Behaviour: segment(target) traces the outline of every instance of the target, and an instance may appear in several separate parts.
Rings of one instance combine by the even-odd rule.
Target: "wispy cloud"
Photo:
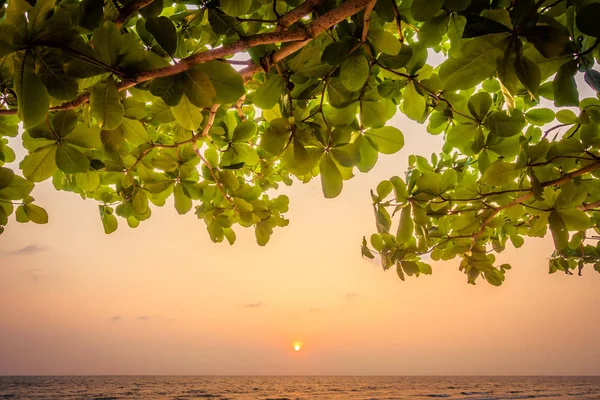
[[[152,316],[142,315],[137,317],[137,320],[142,321],[148,321],[154,318]]]
[[[33,245],[29,245],[22,248],[8,253],[10,255],[26,255],[33,254],[45,251],[45,248],[42,247],[35,244],[31,244]]]
[[[356,292],[351,292],[346,294],[346,299],[349,300],[355,298],[360,294]]]
[[[110,318],[111,323],[112,322],[117,322],[122,320],[123,319],[120,315],[116,315]]]
[[[257,302],[259,303],[250,303],[243,306],[246,308],[259,308],[264,307],[264,304],[261,302]]]

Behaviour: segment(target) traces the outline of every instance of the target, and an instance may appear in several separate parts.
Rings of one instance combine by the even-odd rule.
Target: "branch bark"
[[[277,30],[280,31],[286,30],[287,28],[305,16],[316,10],[325,0],[307,0],[299,6],[284,15],[280,18],[278,22],[278,26]]]
[[[133,1],[127,4],[121,9],[117,18],[114,22],[118,27],[122,26],[122,25],[133,13],[146,6],[153,2],[155,0],[139,0],[137,1]]]
[[[532,189],[525,194],[515,199],[511,202],[497,208],[483,221],[480,229],[473,237],[473,247],[477,240],[484,232],[486,227],[497,214],[501,211],[526,201],[534,196],[534,191]],[[600,168],[600,161],[597,161],[582,168],[566,174],[559,178],[549,181],[541,183],[541,188],[560,185],[572,180],[577,177],[584,175],[599,168]]]
[[[263,33],[246,37],[228,46],[219,47],[205,52],[195,54],[183,59],[179,63],[154,70],[142,72],[131,79],[119,82],[118,87],[119,91],[129,88],[141,83],[161,77],[172,76],[187,70],[197,64],[233,55],[259,45],[266,44],[292,42],[292,44],[281,49],[273,54],[272,61],[279,61],[303,47],[319,34],[366,7],[373,0],[348,0],[338,7],[325,14],[318,19],[305,26],[305,28],[292,31]],[[74,109],[89,101],[90,93],[86,92],[71,101],[49,109],[51,111],[61,111]],[[263,69],[260,65],[254,64],[239,72],[247,81],[253,74]],[[17,108],[8,110],[0,110],[0,115],[17,115]]]

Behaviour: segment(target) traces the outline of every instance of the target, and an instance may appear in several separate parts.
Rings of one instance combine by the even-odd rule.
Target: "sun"
[[[293,349],[297,352],[301,350],[302,346],[300,343],[296,343],[293,345]]]

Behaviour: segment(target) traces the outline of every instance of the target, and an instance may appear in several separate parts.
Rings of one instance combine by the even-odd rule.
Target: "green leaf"
[[[178,105],[183,95],[184,91],[189,92],[195,91],[192,87],[186,90],[186,83],[190,84],[189,80],[184,79],[184,75],[178,74],[173,76],[154,78],[150,84],[150,92],[155,96],[159,97],[169,106],[173,107]],[[194,96],[201,96],[202,94],[193,93]]]
[[[374,147],[364,135],[361,135],[356,138],[355,144],[359,150],[360,160],[357,166],[361,172],[367,172],[371,170],[377,162],[378,156],[378,151]]]
[[[121,36],[118,29],[114,23],[106,20],[103,25],[94,30],[91,41],[92,41],[95,51],[99,54],[102,60],[109,66],[114,67],[118,64],[118,60],[121,43]]]
[[[369,29],[368,34],[368,38],[371,43],[375,48],[378,53],[385,53],[391,55],[397,55],[400,51],[402,46],[400,41],[392,34],[383,30],[377,29]]]
[[[539,67],[531,60],[524,56],[517,56],[515,62],[515,72],[520,81],[530,94],[533,98],[537,93],[541,83],[541,72]]]
[[[388,126],[376,129],[372,129],[366,132],[364,135],[378,152],[385,154],[393,154],[400,150],[404,145],[404,137],[401,131],[395,127]]]
[[[220,0],[220,6],[223,11],[227,14],[232,16],[237,17],[247,14],[250,9],[252,5],[252,0]]]
[[[425,113],[426,107],[426,101],[424,97],[420,94],[416,90],[414,82],[410,81],[406,86],[404,90],[403,98],[402,109],[406,116],[416,121],[421,121]]]
[[[81,152],[75,148],[67,144],[56,146],[56,164],[60,170],[66,173],[75,173],[88,171],[90,164],[89,159]]]
[[[282,77],[278,74],[273,74],[268,78],[266,82],[257,89],[253,96],[253,103],[258,107],[262,109],[271,109],[277,104],[284,90],[285,85]]]
[[[25,177],[34,182],[40,182],[46,180],[54,174],[58,168],[56,162],[56,153],[58,145],[56,144],[52,144],[37,149],[32,153],[27,155],[19,165]]]
[[[111,76],[104,81],[98,83],[92,87],[90,97],[90,105],[92,113],[98,122],[98,125],[105,130],[114,130],[120,125],[124,115],[124,108],[120,101],[118,90],[115,82]]]
[[[105,208],[108,209],[108,207],[100,206],[101,219],[105,233],[108,234],[112,233],[117,230],[118,224],[116,217],[110,212],[104,211]]]
[[[154,17],[156,16],[152,16],[146,20],[145,27],[147,31],[151,33],[158,43],[169,55],[173,55],[177,48],[177,34],[175,26],[171,20],[164,16]]]
[[[28,129],[34,127],[41,123],[47,115],[50,101],[47,90],[39,77],[33,72],[33,60],[30,52],[25,51],[16,53],[14,59],[15,66],[14,85],[18,102],[18,116],[23,122],[23,128]]]
[[[326,198],[332,198],[336,197],[341,193],[343,186],[342,176],[338,168],[328,152],[326,153],[321,160],[319,168],[320,168],[321,181],[323,193]]]
[[[176,107],[171,107],[171,111],[176,120],[183,128],[194,131],[198,129],[203,119],[203,117],[201,113],[201,109],[197,107],[188,100],[187,96],[184,96]]]
[[[560,217],[560,218],[564,223],[567,230],[572,231],[584,231],[588,229],[592,226],[590,219],[584,211],[576,209],[564,209],[555,211]]]
[[[174,194],[174,204],[175,208],[180,215],[185,214],[191,210],[192,206],[192,201],[190,197],[186,194],[183,187],[181,183],[177,183],[174,187],[173,196]]]
[[[3,189],[0,189],[0,198],[8,200],[20,200],[24,198],[30,194],[34,187],[34,183],[15,174],[9,186]]]
[[[207,74],[195,68],[192,68],[184,73],[185,77],[184,88],[183,86],[184,91],[191,103],[200,108],[208,108],[212,106],[216,93],[216,91]]]
[[[463,47],[459,56],[455,58],[450,58],[441,64],[439,72],[439,76],[447,90],[468,89],[478,84],[493,74],[496,68],[496,59],[502,55],[506,47],[508,35],[507,33],[496,33],[475,38],[467,42]]]
[[[565,63],[559,68],[552,83],[554,95],[554,104],[556,107],[569,106],[577,106],[579,103],[579,94],[575,80],[575,75],[577,72],[577,62],[574,60]]]
[[[340,78],[344,86],[351,92],[360,90],[364,85],[369,77],[370,69],[368,61],[364,55],[356,52],[343,62],[340,67]]]
[[[128,118],[123,118],[120,127],[126,140],[133,145],[136,146],[150,141],[150,139],[145,128],[140,122],[140,121]]]
[[[478,92],[469,98],[468,104],[468,108],[471,114],[479,121],[483,121],[485,118],[492,105],[492,99],[489,93],[483,92]]]
[[[516,171],[514,164],[507,163],[501,160],[497,160],[488,167],[482,177],[483,182],[488,185],[493,186],[501,186],[506,185],[511,183],[515,180],[518,175],[518,171]]]
[[[402,209],[397,233],[396,238],[399,244],[403,244],[407,242],[413,237],[414,233],[414,221],[411,214],[411,209],[410,204]]]
[[[232,137],[232,141],[237,142],[246,142],[253,138],[257,131],[257,126],[255,122],[251,121],[244,121],[236,126]]]
[[[525,118],[520,110],[514,110],[510,115],[503,111],[497,111],[491,114],[486,122],[487,126],[494,135],[502,137],[510,137],[521,133],[526,124]]]
[[[556,250],[567,248],[569,239],[569,235],[568,230],[566,226],[559,213],[555,212],[551,212],[548,220],[550,228],[553,238]]]
[[[600,4],[591,2],[578,9],[576,16],[576,23],[579,30],[587,35],[593,36],[600,39],[600,27],[598,23],[598,15],[600,15]]]
[[[196,66],[195,68],[207,74],[211,81],[216,92],[214,100],[215,103],[222,104],[234,103],[246,93],[241,75],[230,65],[227,63],[219,61],[209,61]]]
[[[42,208],[36,205],[32,204],[24,204],[23,209],[25,213],[31,222],[38,224],[44,224],[48,223],[48,215],[46,211]]]
[[[429,20],[437,14],[444,2],[443,0],[436,0],[418,1],[412,1],[411,9],[410,10],[413,18],[418,21],[425,21]]]
[[[526,112],[525,115],[526,119],[532,124],[542,126],[553,121],[555,118],[555,114],[553,110],[546,108],[538,108],[536,109],[532,109]]]
[[[5,188],[8,187],[13,179],[14,175],[15,175],[13,170],[7,168],[1,167],[0,168],[0,190]]]

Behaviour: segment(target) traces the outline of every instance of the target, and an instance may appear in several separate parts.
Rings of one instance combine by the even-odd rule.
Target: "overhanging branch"
[[[205,52],[195,54],[183,59],[179,63],[154,70],[142,72],[130,79],[121,81],[117,86],[120,91],[157,78],[171,76],[185,71],[197,64],[233,55],[242,52],[259,45],[268,44],[292,42],[292,44],[281,49],[273,54],[273,61],[279,61],[303,47],[319,34],[358,12],[369,4],[372,0],[349,0],[310,23],[303,28],[292,31],[274,32],[253,35],[242,39],[228,46],[219,47]],[[89,101],[90,93],[86,92],[71,101],[49,109],[51,111],[61,111],[74,109]],[[242,76],[246,79],[263,68],[258,65],[254,64],[241,71]],[[17,115],[17,108],[8,110],[0,110],[0,115]],[[305,7],[306,13],[312,12],[312,8]]]

